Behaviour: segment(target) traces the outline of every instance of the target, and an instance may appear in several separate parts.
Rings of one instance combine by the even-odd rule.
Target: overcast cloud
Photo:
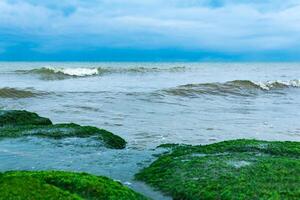
[[[292,53],[299,52],[300,42],[300,2],[295,0],[268,0],[264,1],[256,0],[160,0],[93,0],[89,1],[77,0],[44,1],[30,0],[0,0],[0,54],[13,53],[19,49],[42,53],[65,52],[69,50],[86,51],[106,48],[115,49],[157,50],[162,49],[174,49],[187,51],[212,52],[223,54],[234,54],[241,55],[278,52]]]

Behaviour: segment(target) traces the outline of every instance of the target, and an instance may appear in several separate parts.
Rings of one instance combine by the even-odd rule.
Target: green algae
[[[60,139],[70,137],[79,137],[84,138],[93,136],[96,139],[103,142],[105,146],[112,148],[120,149],[125,148],[126,144],[125,140],[118,136],[112,133],[105,130],[90,126],[82,126],[72,123],[68,124],[60,124],[40,126],[40,125],[15,126],[4,127],[0,128],[0,138],[14,138],[28,136],[34,136],[52,138],[56,139]]]
[[[136,179],[143,181],[171,196],[175,199],[300,199],[300,142],[274,142],[251,140],[233,140],[202,146],[180,145],[164,145],[160,146],[170,148],[168,153],[161,156],[148,167],[144,169],[136,175]]]
[[[39,116],[38,114],[26,111],[10,110],[8,111],[0,111],[0,139],[7,138],[14,138],[28,136],[32,136],[45,137],[57,139],[65,138],[70,137],[79,137],[83,138],[88,137],[94,137],[98,140],[102,142],[106,147],[110,148],[121,149],[126,147],[126,141],[122,138],[108,131],[94,127],[90,126],[81,126],[73,123],[65,124],[53,124],[49,119]]]
[[[37,114],[32,112],[30,112],[23,110],[0,110],[0,127],[3,126],[8,126],[27,125],[50,125],[53,123],[47,118],[41,117]]]
[[[86,199],[95,200],[146,200],[147,198],[122,185],[121,183],[114,181],[106,177],[92,175],[85,173],[79,173],[59,171],[11,171],[0,174],[0,200],[11,200],[18,199],[23,200],[40,199],[51,200],[49,199],[72,200]]]

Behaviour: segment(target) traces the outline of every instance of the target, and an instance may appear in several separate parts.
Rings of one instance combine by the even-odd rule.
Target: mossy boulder
[[[67,124],[63,124],[47,125],[42,126],[38,125],[14,126],[4,127],[0,128],[0,138],[5,138],[9,137],[12,138],[28,136],[34,136],[51,138],[58,139],[70,137],[77,137],[84,138],[93,136],[96,139],[103,142],[104,145],[110,148],[114,148],[119,149],[125,148],[126,144],[126,141],[120,137],[108,131],[94,127],[90,126],[82,126],[72,123]]]
[[[145,200],[147,198],[122,185],[122,184],[105,177],[92,175],[85,173],[80,173],[57,171],[39,171],[35,172],[31,171],[13,171],[0,174],[0,200],[13,200],[17,199],[22,200],[40,199],[49,200],[78,200],[82,199],[105,200]]]
[[[47,118],[41,117],[37,114],[32,112],[30,112],[23,110],[0,110],[0,127],[3,126],[8,126],[27,125],[50,125],[52,124],[51,120]]]
[[[70,137],[94,137],[98,140],[103,142],[106,147],[110,148],[121,149],[126,147],[126,141],[122,138],[108,131],[94,127],[90,126],[81,126],[73,123],[65,124],[54,124],[48,119],[40,116],[35,113],[24,111],[10,110],[12,111],[0,111],[0,138],[13,138],[27,136],[32,136],[45,137],[57,139],[65,138]]]
[[[251,140],[232,140],[209,145],[200,146],[178,145],[162,145],[170,149],[169,153],[163,154],[148,167],[144,169],[136,175],[136,179],[144,181],[176,199],[196,200],[201,199],[300,199],[300,142],[274,142]]]

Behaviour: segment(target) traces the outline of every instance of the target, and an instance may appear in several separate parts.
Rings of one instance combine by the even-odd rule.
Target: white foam
[[[278,87],[278,85],[280,85],[288,87],[300,87],[300,80],[291,80],[285,81],[278,80],[274,81],[258,82],[252,82],[257,85],[262,89],[265,90],[270,90],[270,89]]]
[[[51,70],[55,73],[61,73],[72,76],[88,76],[97,75],[99,72],[97,68],[59,68],[51,67],[47,67],[47,69]]]

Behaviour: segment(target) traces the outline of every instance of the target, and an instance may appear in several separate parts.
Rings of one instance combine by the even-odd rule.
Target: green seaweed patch
[[[120,149],[125,148],[127,142],[122,138],[108,131],[94,127],[90,126],[82,126],[72,123],[68,124],[64,124],[46,125],[41,126],[41,125],[14,126],[0,127],[0,138],[14,138],[28,136],[48,137],[49,138],[59,139],[71,137],[79,137],[83,138],[90,137],[94,137],[98,140],[103,142],[106,147]]]
[[[146,200],[147,198],[124,186],[120,183],[112,180],[106,177],[92,175],[85,173],[79,173],[59,171],[13,171],[9,172],[6,172],[0,175],[0,200],[9,200],[18,199],[22,200],[37,199],[54,200],[58,199],[63,200],[78,200],[82,199],[105,200]]]
[[[232,140],[209,145],[197,146],[182,145],[172,146],[172,151],[168,154],[162,155],[148,167],[142,170],[136,175],[136,179],[143,181],[171,196],[175,199],[184,199],[188,200],[201,199],[300,199],[300,142],[275,142],[252,140]]]
[[[50,125],[52,124],[51,120],[47,118],[41,117],[37,114],[32,112],[30,112],[23,110],[0,110],[0,127],[3,126],[8,126],[27,125]]]

